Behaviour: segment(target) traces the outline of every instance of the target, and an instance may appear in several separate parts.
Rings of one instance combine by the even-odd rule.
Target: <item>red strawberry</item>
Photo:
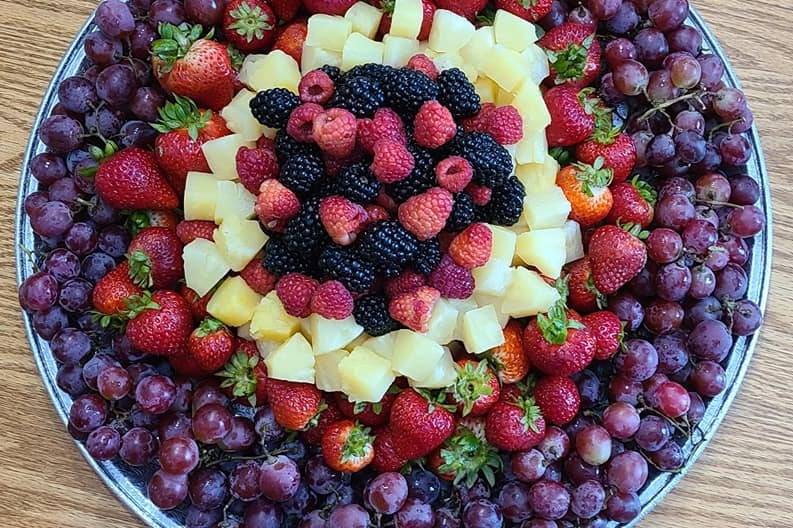
[[[209,292],[205,295],[201,297],[193,290],[183,284],[180,288],[179,292],[182,297],[189,303],[192,315],[195,322],[200,322],[209,316],[207,309],[208,303],[214,293],[214,289]]]
[[[199,105],[218,111],[229,103],[234,93],[234,82],[236,75],[228,50],[224,44],[201,37],[202,26],[193,26],[188,29],[182,26],[178,27],[168,23],[160,24],[160,38],[152,44],[152,65],[155,74],[165,88],[175,94],[190,98]]]
[[[388,391],[378,403],[350,402],[345,395],[341,393],[337,393],[336,398],[336,402],[342,414],[348,418],[358,421],[364,425],[372,427],[378,427],[384,424],[388,421],[390,413],[393,403],[396,398],[396,394]]]
[[[399,206],[398,215],[400,223],[410,232],[420,240],[427,240],[434,237],[443,230],[452,211],[453,205],[453,195],[445,189],[438,187],[434,187],[418,195],[409,198]]]
[[[428,39],[430,33],[435,12],[437,8],[432,0],[422,0],[423,14],[423,19],[419,34],[417,38],[423,41]],[[389,33],[391,26],[395,0],[379,0],[379,7],[383,10],[383,14],[378,31],[378,36],[381,37]]]
[[[427,332],[429,328],[428,325],[434,306],[440,297],[440,292],[436,289],[429,286],[422,286],[413,291],[402,294],[392,299],[389,304],[389,313],[392,318],[409,328],[417,332]]]
[[[140,231],[131,241],[128,248],[128,258],[130,269],[130,276],[135,283],[146,288],[153,287],[157,289],[174,287],[184,275],[182,255],[183,245],[174,231],[170,229],[161,227],[149,227]]]
[[[588,257],[585,257],[572,263],[568,266],[566,280],[567,280],[568,296],[567,302],[570,307],[580,312],[585,313],[591,312],[597,310],[599,306],[605,306],[606,297],[595,288],[592,272],[591,263]]]
[[[396,454],[406,460],[410,460],[427,455],[442,444],[454,432],[455,424],[454,417],[450,412],[434,403],[430,402],[413,389],[405,389],[397,397],[392,407],[389,426],[393,434],[392,440]]]
[[[228,42],[243,53],[253,53],[262,51],[272,43],[275,37],[275,31],[277,20],[273,11],[268,3],[263,0],[231,0],[225,5],[222,22],[223,33]]]
[[[586,89],[579,91],[575,88],[567,86],[557,86],[544,93],[544,100],[551,116],[551,122],[546,131],[549,147],[566,146],[573,146],[586,140],[595,130],[596,113],[599,109],[600,102],[594,95],[592,89]]]
[[[192,332],[187,341],[188,352],[193,358],[200,368],[208,372],[214,372],[222,368],[230,358],[235,348],[235,339],[227,327],[217,320],[212,318],[207,318]]]
[[[501,383],[508,384],[516,383],[525,378],[529,371],[530,366],[523,347],[523,329],[520,323],[515,320],[511,320],[503,330],[505,339],[505,343],[490,350],[489,355],[490,360],[495,366],[497,375]]]
[[[175,292],[166,290],[159,290],[150,295],[145,293],[131,300],[130,313],[132,318],[128,323],[126,329],[126,335],[136,349],[149,354],[166,356],[179,355],[185,353],[188,338],[193,329],[192,322],[192,316],[188,302],[181,296]]]
[[[591,138],[577,146],[575,154],[579,162],[593,165],[598,158],[603,158],[603,167],[612,169],[614,182],[619,183],[628,179],[636,164],[636,149],[632,137],[616,129],[609,127],[607,132],[596,131]]]
[[[286,23],[294,19],[302,6],[302,0],[269,0],[269,3],[279,21]]]
[[[617,224],[637,224],[644,228],[649,227],[654,217],[654,207],[656,200],[656,192],[647,182],[639,180],[637,176],[629,182],[618,183],[611,186],[611,191],[614,203],[610,212],[606,218],[606,222]]]
[[[288,429],[297,431],[305,429],[321,409],[321,393],[314,385],[280,380],[269,378],[267,385],[267,398],[278,424]]]
[[[563,303],[558,302],[552,306],[547,315],[540,314],[529,322],[524,331],[524,348],[528,358],[532,365],[543,373],[553,375],[568,375],[579,372],[588,366],[592,361],[597,345],[595,338],[580,321],[580,317],[572,311],[565,311]]]
[[[133,236],[146,227],[162,227],[175,230],[179,222],[179,218],[174,211],[164,210],[146,210],[144,211],[136,211],[131,214],[127,220],[126,224]]]
[[[448,249],[448,253],[457,264],[467,269],[471,269],[485,265],[489,261],[492,250],[492,231],[486,224],[480,223],[474,223],[465,228],[462,232],[456,235],[452,241]]]
[[[300,210],[300,200],[294,192],[275,179],[267,179],[261,184],[254,209],[261,223],[268,229],[275,231],[282,231],[290,219],[297,215]]]
[[[612,180],[612,171],[602,167],[602,158],[598,158],[593,166],[577,163],[562,168],[557,174],[556,183],[562,190],[571,206],[570,218],[576,221],[584,228],[600,223],[607,216],[613,205],[613,197],[608,186]]]
[[[318,13],[334,15],[344,15],[351,6],[356,3],[356,0],[303,0],[303,3],[306,10],[312,13]]]
[[[247,264],[240,273],[240,275],[249,287],[261,295],[266,295],[275,288],[278,278],[275,274],[264,268],[261,258],[255,258]]]
[[[161,134],[156,138],[154,151],[159,165],[176,191],[180,193],[184,192],[187,175],[189,171],[211,172],[202,150],[202,145],[207,142],[230,134],[224,119],[219,115],[207,110],[199,110],[192,100],[176,96],[175,102],[167,102],[160,110],[160,120],[152,125]]]
[[[371,464],[374,469],[379,472],[392,472],[399,471],[401,467],[407,463],[409,459],[397,454],[395,447],[395,440],[393,432],[389,428],[385,428],[377,433],[373,444],[374,448],[374,457]]]
[[[313,445],[320,445],[327,429],[330,425],[344,419],[344,416],[336,405],[330,404],[323,402],[318,413],[311,421],[308,427],[302,433],[303,438],[309,443]]]
[[[335,243],[344,246],[352,244],[363,229],[368,216],[365,209],[360,205],[340,196],[333,195],[322,199],[320,203],[319,212],[321,222],[327,233]]]
[[[494,483],[494,472],[501,470],[501,460],[496,449],[483,438],[478,437],[471,429],[460,425],[454,435],[442,445],[442,447],[431,454],[428,461],[429,465],[439,477],[471,488],[481,475],[485,481]]]
[[[186,245],[198,238],[200,238],[212,241],[214,232],[217,226],[213,221],[197,220],[183,220],[177,224],[175,232],[182,244]]]
[[[505,451],[526,451],[537,445],[544,438],[545,428],[545,422],[533,398],[511,392],[499,400],[491,409],[486,419],[485,428],[486,437],[489,443],[496,448]]]
[[[185,352],[185,353],[168,357],[168,360],[176,373],[181,376],[191,378],[203,378],[213,373],[204,371],[195,361],[191,355]]]
[[[553,3],[552,0],[496,0],[495,5],[496,9],[503,9],[532,22],[536,22],[547,15],[550,11]]]
[[[597,343],[597,348],[595,354],[595,358],[599,360],[605,360],[610,358],[617,353],[621,345],[624,332],[621,320],[612,312],[603,310],[589,314],[583,317],[583,322],[594,336]]]
[[[351,420],[341,420],[327,427],[321,441],[322,454],[325,462],[331,469],[342,472],[358,472],[370,464],[374,456],[373,437],[370,433],[369,429]]]
[[[500,397],[500,385],[497,377],[486,361],[477,361],[464,359],[457,362],[457,379],[452,387],[448,389],[453,402],[457,404],[459,412],[464,416],[484,416]]]
[[[589,244],[589,256],[592,266],[592,273],[595,285],[600,292],[610,295],[614,293],[639,273],[646,263],[647,257],[647,252],[645,244],[631,232],[613,225],[606,225],[598,228],[591,237]],[[631,231],[638,231],[637,225]]]
[[[253,341],[237,339],[237,351],[228,362],[222,371],[215,374],[225,380],[220,384],[222,388],[230,389],[233,396],[255,407],[263,405],[266,401],[266,387],[268,379],[266,366],[260,358],[258,349]]]
[[[136,147],[130,147],[113,154],[101,162],[94,181],[97,194],[104,202],[115,209],[126,210],[158,209],[169,210],[179,207],[179,198],[159,168],[154,154]]]
[[[487,3],[487,0],[436,0],[437,8],[449,10],[473,21],[476,17],[485,7]]]
[[[578,389],[574,381],[565,376],[546,376],[537,381],[534,387],[533,396],[546,421],[557,426],[563,426],[570,422],[578,413],[581,401]]]
[[[591,85],[600,72],[601,45],[595,37],[594,28],[587,25],[567,22],[551,29],[538,41],[538,45],[545,49],[550,63],[550,73],[547,83],[556,85],[565,84],[578,89]]]
[[[97,282],[92,292],[92,303],[95,310],[100,313],[109,316],[119,315],[128,309],[128,300],[142,293],[142,289],[132,282],[129,275],[129,266],[127,262],[120,262],[118,266],[109,272]],[[110,322],[110,318],[106,319],[108,325]]]
[[[262,183],[266,180],[277,177],[279,173],[279,165],[275,152],[267,148],[257,148],[251,149],[243,146],[237,152],[235,157],[236,167],[240,182],[248,191],[255,195],[259,194]]]

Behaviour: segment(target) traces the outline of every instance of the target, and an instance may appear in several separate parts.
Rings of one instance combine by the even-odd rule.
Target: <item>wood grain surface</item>
[[[642,526],[657,528],[677,528],[683,526],[730,528],[757,527],[793,527],[793,400],[791,396],[793,299],[793,191],[789,188],[793,169],[793,47],[790,29],[793,24],[793,13],[787,1],[694,0],[728,53],[742,81],[761,131],[772,182],[775,226],[774,270],[768,310],[760,344],[741,392],[708,450],[689,474]],[[21,325],[15,285],[13,222],[20,162],[38,104],[60,57],[96,2],[92,0],[0,0],[0,220],[4,234],[0,239],[0,473],[0,524],[6,527],[113,528],[142,527],[142,523],[113,497],[81,458],[51,406],[33,362]]]

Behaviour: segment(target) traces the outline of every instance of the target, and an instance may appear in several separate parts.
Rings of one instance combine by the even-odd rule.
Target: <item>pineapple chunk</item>
[[[545,191],[527,193],[524,203],[524,214],[526,223],[530,229],[545,229],[563,226],[567,219],[571,209],[570,204],[563,192],[558,186],[554,186]]]
[[[323,48],[327,50],[341,52],[343,49],[348,38],[352,32],[352,22],[348,19],[344,17],[324,14],[315,14],[308,19],[308,30],[304,45],[314,47]]]
[[[294,58],[280,50],[274,50],[251,65],[243,80],[241,71],[240,77],[243,82],[256,92],[273,88],[284,88],[294,93],[298,93],[298,87],[301,76],[299,66]]]
[[[363,332],[353,340],[345,347],[347,350],[351,350],[359,346],[364,346],[362,345],[372,337],[367,334]]]
[[[528,46],[537,41],[536,26],[524,19],[517,16],[506,10],[501,9],[496,12],[493,26],[497,43],[513,50],[520,52],[524,51]]]
[[[559,168],[558,162],[548,154],[544,163],[533,163],[517,166],[516,175],[525,188],[531,192],[536,192],[548,190],[555,185],[556,178]]]
[[[394,352],[392,358],[392,369],[398,373],[417,380],[425,379],[430,376],[443,354],[444,349],[441,345],[426,336],[407,329],[398,330],[394,345]]]
[[[476,31],[475,26],[467,19],[451,11],[443,9],[438,9],[435,13],[428,41],[429,47],[437,52],[456,52],[468,44],[473,37]]]
[[[483,293],[493,295],[502,295],[508,286],[511,279],[511,260],[507,262],[495,259],[491,259],[486,265],[474,269],[472,273],[475,280],[475,293]]]
[[[540,128],[533,130],[524,128],[524,137],[517,145],[515,160],[520,164],[535,163],[543,163],[547,154],[548,148],[545,128]]]
[[[459,312],[445,299],[439,299],[435,305],[428,324],[430,329],[424,335],[436,342],[442,345],[448,344],[452,340],[456,326]]]
[[[263,297],[251,289],[240,276],[228,277],[218,288],[209,301],[207,308],[208,313],[217,319],[230,326],[236,327],[241,326],[251,321],[254,311]]]
[[[281,346],[282,342],[264,339],[255,340],[256,347],[258,352],[262,359],[266,359],[274,350]]]
[[[508,314],[503,313],[502,309],[503,299],[503,295],[491,295],[483,293],[475,293],[475,298],[480,306],[493,306],[498,322],[502,329],[506,326],[511,318]]]
[[[527,317],[547,312],[551,305],[560,298],[558,291],[552,286],[546,283],[537,272],[521,267],[513,268],[513,278],[501,304],[501,311],[515,318]]]
[[[512,101],[515,98],[511,92],[501,88],[499,88],[496,93],[495,105],[500,107],[503,106],[511,105]],[[513,150],[511,153],[514,157],[514,145],[509,145]]]
[[[210,169],[217,179],[222,180],[233,180],[238,178],[236,163],[236,155],[238,150],[242,147],[254,148],[256,143],[245,138],[242,134],[231,134],[220,138],[208,141],[202,145],[202,150]]]
[[[218,179],[212,174],[192,171],[187,174],[184,196],[184,214],[186,220],[214,220],[217,198],[216,187]]]
[[[346,71],[358,65],[373,63],[379,64],[383,62],[384,44],[373,40],[359,33],[352,33],[347,40],[343,48],[342,55],[342,70]]]
[[[449,299],[447,300],[452,306],[458,310],[458,317],[456,326],[453,337],[453,341],[461,341],[463,334],[463,319],[466,312],[477,309],[479,305],[475,297],[472,296],[467,299],[463,300]]]
[[[394,5],[391,24],[389,33],[394,36],[412,39],[417,39],[420,32],[423,21],[423,4],[422,0],[395,0]]]
[[[450,351],[444,347],[444,353],[441,359],[438,363],[430,376],[422,380],[416,380],[408,379],[409,384],[413,387],[418,388],[435,389],[439,389],[447,387],[453,384],[457,378],[457,372],[456,365]]]
[[[488,305],[468,312],[463,316],[463,342],[468,352],[472,354],[480,354],[492,348],[503,344],[505,340],[495,309],[492,305]]]
[[[253,336],[250,333],[250,323],[241,326],[237,328],[237,336],[242,339],[247,340],[254,340]]]
[[[221,110],[221,115],[224,119],[228,128],[232,131],[240,135],[245,141],[255,141],[264,134],[265,127],[258,122],[253,116],[249,104],[255,95],[252,91],[242,88],[226,107]]]
[[[584,251],[580,226],[575,220],[568,220],[563,227],[565,234],[565,254],[566,252],[565,264],[581,259],[585,255]]]
[[[298,332],[301,320],[288,314],[285,310],[275,291],[271,291],[262,299],[256,307],[253,314],[250,327],[251,334],[257,341],[262,339],[282,342]]]
[[[359,33],[369,38],[374,38],[377,32],[383,14],[381,10],[365,2],[359,1],[350,7],[343,17],[351,22],[351,31]]]
[[[342,391],[342,380],[339,365],[341,361],[351,354],[345,350],[338,350],[315,357],[315,379],[317,388],[323,391],[330,392],[338,392]]]
[[[218,248],[222,253],[233,271],[241,271],[256,255],[262,249],[269,238],[262,230],[257,220],[243,220],[235,217],[231,217],[224,220],[220,227],[216,229],[213,236]]]
[[[478,79],[478,70],[472,65],[464,60],[462,56],[457,52],[441,52],[434,55],[433,61],[439,71],[443,71],[454,68],[457,68],[464,72],[469,81],[473,83]]]
[[[460,53],[466,62],[470,64],[479,71],[483,70],[484,66],[491,58],[492,49],[496,44],[494,31],[492,26],[485,26],[476,30],[469,41],[460,51]]]
[[[387,33],[383,38],[384,49],[383,54],[383,63],[395,67],[401,67],[406,65],[409,61],[411,57],[419,53],[420,45],[418,40],[395,36]]]
[[[358,346],[350,354],[339,362],[338,367],[342,384],[342,391],[354,402],[379,402],[394,381],[395,377],[389,361],[363,346]]]
[[[315,378],[315,359],[309,343],[302,334],[296,333],[280,346],[271,352],[265,360],[268,377],[281,380],[314,384]]]
[[[380,356],[391,361],[393,356],[395,339],[396,339],[397,332],[389,332],[391,333],[376,337],[370,337],[363,342],[361,345],[371,350]]]
[[[231,181],[227,181],[223,180],[216,183],[217,204],[215,208],[214,217],[215,224],[222,224],[226,219],[233,218],[248,219],[254,217],[254,209],[256,197],[252,194],[241,184]]]
[[[523,120],[524,132],[529,131],[529,132],[540,129],[544,130],[550,123],[551,119],[538,85],[530,80],[525,80],[515,94],[515,96],[511,103],[519,112]]]
[[[480,96],[482,103],[494,103],[498,92],[498,87],[493,81],[485,77],[479,77],[475,83],[475,90]]]
[[[217,245],[213,242],[202,238],[198,238],[186,245],[183,249],[184,272],[186,285],[202,297],[208,293],[229,271],[230,267]]]
[[[355,318],[351,316],[343,320],[334,320],[326,319],[314,313],[310,318],[310,333],[313,345],[313,350],[315,355],[321,355],[345,347],[363,333],[363,328],[355,322]]]
[[[490,261],[500,261],[508,264],[512,262],[515,251],[517,235],[505,227],[492,225],[487,225],[492,233],[492,245]]]
[[[319,47],[309,46],[304,46],[301,61],[301,68],[304,73],[308,73],[325,65],[341,67],[342,61],[341,52],[328,50]]]
[[[552,278],[558,278],[566,259],[566,235],[563,228],[548,228],[529,231],[519,236],[517,242],[517,253],[525,264],[536,267],[543,274]]]
[[[511,92],[522,82],[525,76],[525,62],[519,53],[515,51],[500,45],[496,45],[491,50],[489,59],[482,66],[480,72],[485,74],[498,84],[502,89]]]
[[[528,70],[528,79],[535,84],[539,85],[549,74],[549,63],[545,51],[536,44],[532,44],[525,49],[521,54],[526,62]]]

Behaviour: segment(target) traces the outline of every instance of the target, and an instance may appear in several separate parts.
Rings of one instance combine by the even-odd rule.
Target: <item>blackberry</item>
[[[418,243],[414,236],[406,230],[396,221],[382,221],[371,226],[362,234],[358,247],[359,255],[369,261],[382,270],[403,269],[414,257],[418,248]]]
[[[392,66],[374,63],[367,63],[369,64],[358,65],[349,70],[346,75],[350,77],[361,76],[373,79],[379,82],[383,82],[389,73],[395,69]]]
[[[481,100],[473,85],[462,71],[457,68],[451,68],[440,73],[437,79],[437,83],[439,88],[439,101],[451,111],[452,115],[456,118],[470,117],[477,114],[481,109]]]
[[[449,231],[461,231],[476,220],[476,211],[472,197],[466,193],[460,193],[455,196],[453,208],[449,218],[446,224],[445,229]]]
[[[386,101],[397,113],[411,115],[415,114],[424,102],[438,98],[439,92],[437,84],[424,74],[415,70],[400,68],[390,72],[383,83]]]
[[[335,84],[342,78],[342,73],[339,67],[328,65],[324,65],[319,69],[328,75]]]
[[[360,118],[373,116],[376,110],[384,105],[385,97],[383,90],[379,82],[371,78],[359,76],[354,78],[346,74],[344,82],[336,86],[334,96],[330,102],[330,106],[343,108],[348,110]]]
[[[506,226],[511,226],[517,222],[522,212],[525,195],[525,190],[523,184],[514,176],[507,179],[503,185],[493,190],[490,202],[481,209],[483,219],[492,224]]]
[[[363,327],[366,333],[371,336],[376,337],[384,335],[398,329],[402,326],[390,316],[386,298],[380,295],[370,295],[357,300],[355,304],[353,314],[356,322]]]
[[[456,135],[451,148],[452,153],[466,158],[471,164],[474,170],[473,182],[493,188],[501,186],[511,174],[513,169],[512,157],[504,147],[496,142],[491,135],[481,132],[467,132]]]
[[[284,275],[291,272],[308,273],[311,271],[311,263],[306,259],[289,251],[287,246],[280,237],[270,237],[264,247],[263,266],[269,271],[277,275]]]
[[[414,169],[406,179],[391,185],[387,189],[389,196],[399,203],[403,202],[409,198],[419,194],[435,186],[435,176],[434,169],[435,161],[431,152],[412,143],[408,145],[408,149],[414,157],[415,163]]]
[[[278,178],[280,182],[298,195],[305,195],[324,177],[324,167],[321,160],[316,156],[309,154],[298,154],[288,158],[281,167],[279,176]]]
[[[365,163],[357,163],[343,168],[335,178],[335,192],[355,202],[362,204],[368,204],[378,196],[381,186],[380,182],[375,178],[371,171]]]
[[[352,292],[363,293],[371,289],[376,278],[374,270],[370,264],[360,259],[350,251],[332,245],[324,249],[319,258],[319,267],[325,276],[340,282]]]
[[[300,103],[299,97],[288,90],[283,88],[274,88],[259,92],[250,102],[250,106],[253,116],[263,125],[273,128],[284,128],[291,113]]]
[[[284,163],[293,156],[304,154],[309,154],[318,156],[318,150],[315,145],[307,143],[299,143],[287,133],[285,129],[279,129],[276,134],[274,141],[276,153],[280,163]]]
[[[440,262],[442,257],[440,244],[437,238],[433,238],[426,241],[419,242],[417,251],[413,263],[413,268],[418,272],[427,275],[436,268]]]
[[[330,241],[328,236],[320,220],[319,209],[320,197],[308,199],[303,205],[297,215],[288,222],[283,234],[283,241],[291,252],[305,257],[314,256],[320,252]]]

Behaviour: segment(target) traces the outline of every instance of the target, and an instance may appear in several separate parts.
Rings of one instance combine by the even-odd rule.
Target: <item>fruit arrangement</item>
[[[86,64],[57,86],[58,104],[36,132],[45,149],[28,163],[39,188],[24,198],[23,209],[37,240],[28,253],[35,269],[19,286],[19,303],[59,364],[56,384],[73,399],[67,427],[94,459],[150,469],[145,491],[156,508],[178,511],[185,527],[413,528],[596,527],[631,522],[642,513],[641,491],[655,475],[684,467],[692,435],[711,401],[726,389],[725,365],[736,337],[754,334],[763,320],[759,305],[746,298],[753,237],[765,229],[760,183],[746,174],[753,117],[742,92],[723,83],[725,66],[687,22],[688,0],[372,0],[128,0],[102,0],[84,44]]]

